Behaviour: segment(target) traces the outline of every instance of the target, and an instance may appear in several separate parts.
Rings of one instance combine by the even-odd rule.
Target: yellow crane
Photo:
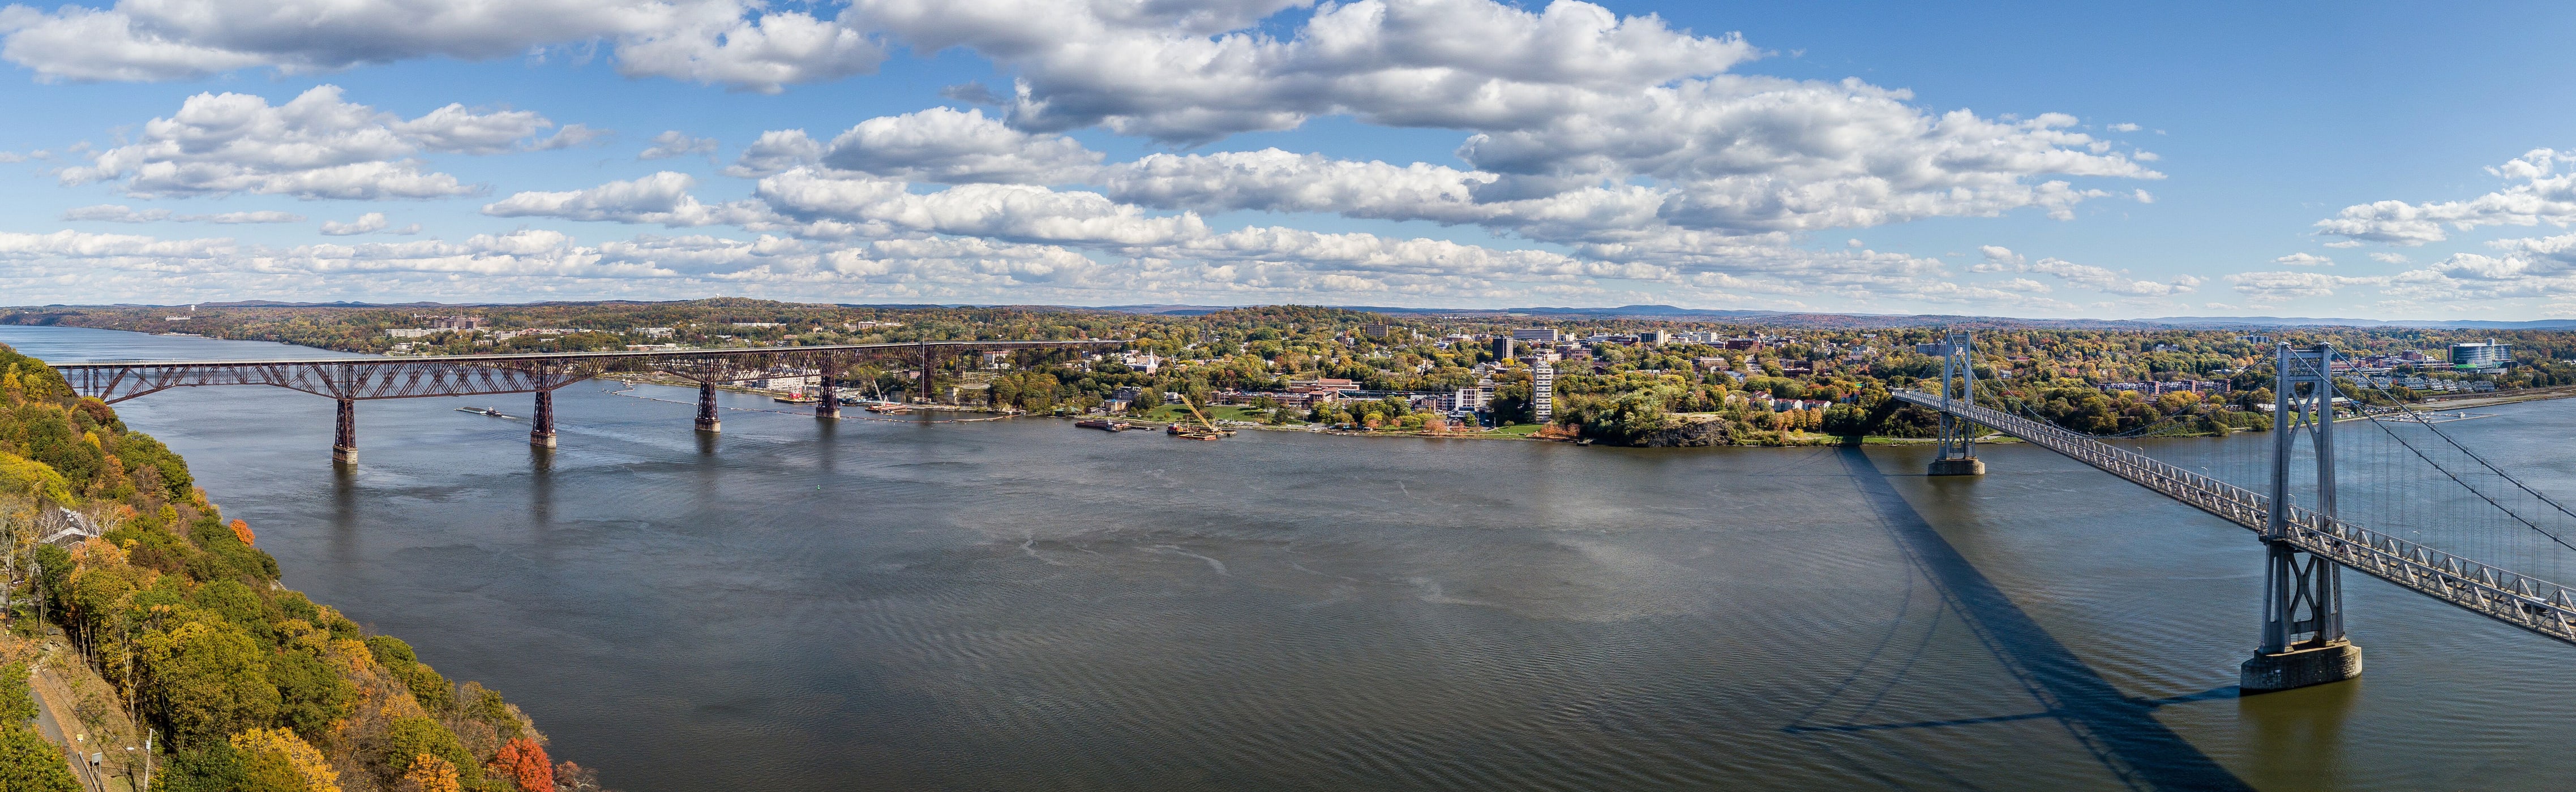
[[[1203,428],[1184,429],[1178,421],[1167,427],[1167,434],[1201,440],[1212,440],[1232,435],[1233,431],[1218,428],[1196,407],[1195,403],[1186,398],[1182,401]]]

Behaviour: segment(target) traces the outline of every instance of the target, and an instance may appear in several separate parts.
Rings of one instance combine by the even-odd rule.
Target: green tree
[[[270,657],[267,669],[269,679],[277,688],[280,700],[278,720],[301,736],[317,742],[324,737],[333,722],[349,714],[355,700],[355,688],[322,660],[305,652],[290,649]]]
[[[422,706],[433,712],[444,712],[454,706],[454,686],[426,663],[415,663],[397,672],[407,687]]]
[[[28,727],[14,725],[0,726],[0,792],[78,792],[82,787],[72,776],[61,752]]]
[[[416,757],[426,754],[444,759],[453,764],[466,786],[471,787],[481,782],[480,766],[451,731],[436,721],[425,717],[407,717],[394,720],[387,731],[382,752],[382,764],[397,776],[409,768]]]
[[[154,775],[152,782],[152,792],[232,792],[248,787],[248,758],[224,741],[215,741],[202,746],[172,752]]]
[[[141,641],[140,659],[145,671],[143,694],[168,728],[175,744],[186,745],[219,740],[232,731],[264,725],[274,718],[279,708],[279,691],[268,681],[264,659],[256,641],[235,626],[192,620],[169,631],[148,633]]]
[[[0,667],[0,727],[20,726],[32,720],[37,716],[37,710],[28,681],[30,669],[24,661]]]

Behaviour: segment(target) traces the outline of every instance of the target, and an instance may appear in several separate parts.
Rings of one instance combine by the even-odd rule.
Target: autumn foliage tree
[[[395,788],[401,792],[462,792],[460,779],[455,765],[447,760],[438,756],[424,753],[418,754]]]
[[[515,782],[521,792],[555,792],[554,773],[550,760],[542,746],[523,736],[505,742],[487,769],[487,775],[506,778]]]
[[[234,734],[230,739],[230,745],[247,759],[246,775],[258,788],[295,790],[302,792],[340,792],[337,773],[322,753],[289,730],[281,729],[253,729]]]

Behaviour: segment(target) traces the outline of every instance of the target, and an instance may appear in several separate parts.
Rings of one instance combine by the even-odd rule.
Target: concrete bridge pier
[[[2258,653],[2240,666],[2240,692],[2246,694],[2285,690],[2353,679],[2362,675],[2362,653],[2358,646],[2346,640],[2338,640],[2319,645],[2304,645],[2276,653]]]
[[[353,464],[357,462],[358,452],[355,440],[355,423],[354,400],[347,398],[338,398],[337,403],[334,443],[331,456],[336,463]]]
[[[716,402],[716,387],[712,379],[700,381],[695,427],[698,431],[713,433],[721,431]]]
[[[1972,457],[1960,457],[1958,458],[1939,458],[1932,461],[1928,467],[1927,476],[1980,476],[1986,473],[1985,464],[1979,459]]]
[[[817,395],[819,399],[814,410],[817,419],[836,419],[840,417],[840,412],[834,379],[837,374],[836,366],[826,365],[821,370],[818,380]]]
[[[531,446],[547,449],[553,449],[557,447],[552,394],[552,390],[537,390],[534,395],[534,410],[530,440]]]

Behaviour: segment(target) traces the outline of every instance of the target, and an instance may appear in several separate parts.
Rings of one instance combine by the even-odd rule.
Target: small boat
[[[457,411],[465,412],[492,417],[498,417],[505,418],[509,417],[495,408],[487,407],[459,407]]]
[[[1076,426],[1080,428],[1093,429],[1098,429],[1110,432],[1124,431],[1133,427],[1125,423],[1104,419],[1087,419],[1076,422]]]
[[[797,404],[805,404],[818,403],[820,399],[799,393],[794,393],[781,396],[773,397],[773,401],[782,403]]]

